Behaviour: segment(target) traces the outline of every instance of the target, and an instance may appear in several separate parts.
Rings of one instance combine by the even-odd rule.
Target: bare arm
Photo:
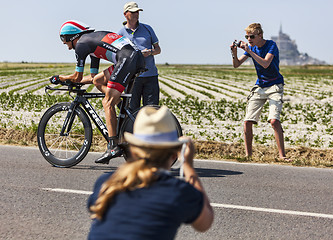
[[[84,76],[80,82],[84,84],[91,84],[93,83],[93,79],[97,74],[90,73],[92,74],[85,76]]]
[[[185,159],[184,166],[183,164],[184,170],[185,180],[195,187],[197,189],[202,192],[202,193],[204,197],[204,201],[202,210],[198,218],[191,224],[193,228],[199,231],[203,232],[209,229],[211,226],[213,222],[214,218],[214,213],[207,195],[201,182],[194,168],[193,169],[194,147],[193,142],[188,138],[187,148],[185,152]]]
[[[161,53],[161,49],[158,43],[154,43],[156,44],[153,44],[153,48],[151,49],[146,49],[142,50],[143,56],[146,57],[152,55],[157,55]]]
[[[161,49],[159,45],[159,43],[155,43],[154,45],[153,43],[152,55],[157,55],[161,53]]]
[[[265,57],[266,58],[263,58],[259,56],[253,52],[252,52],[250,48],[249,48],[247,43],[242,43],[240,47],[246,51],[248,53],[249,53],[254,60],[263,67],[266,68],[268,68],[272,61],[274,57],[274,55],[270,53],[267,53]]]
[[[59,75],[59,77],[60,81],[64,81],[63,82],[67,80],[69,80],[73,82],[80,82],[83,78],[83,72],[75,72],[74,74],[68,75]]]

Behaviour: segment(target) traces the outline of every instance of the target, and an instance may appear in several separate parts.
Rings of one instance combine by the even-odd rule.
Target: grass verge
[[[280,161],[278,155],[278,150],[274,147],[269,146],[255,145],[253,155],[251,159],[245,157],[243,144],[237,143],[233,143],[229,144],[221,142],[207,141],[195,141],[196,151],[196,158],[204,159],[227,160],[241,162],[273,163],[294,165],[295,166],[306,166],[328,168],[333,168],[333,149],[319,149],[304,147],[287,148],[286,150],[287,156],[294,161],[291,163],[285,163]],[[36,132],[32,131],[17,130],[13,129],[0,128],[0,144],[30,146],[37,146],[37,141]],[[93,139],[93,143],[90,151],[96,151],[103,152],[106,146],[106,142],[101,135],[95,135]]]

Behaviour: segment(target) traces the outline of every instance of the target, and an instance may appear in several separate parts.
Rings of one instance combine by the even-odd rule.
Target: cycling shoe
[[[120,157],[122,154],[123,153],[120,147],[118,145],[111,149],[109,147],[104,154],[99,158],[96,161],[95,159],[95,163],[106,164],[108,164],[110,160],[110,159],[118,157]]]

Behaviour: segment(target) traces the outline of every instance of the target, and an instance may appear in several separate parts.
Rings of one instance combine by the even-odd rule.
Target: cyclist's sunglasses
[[[66,42],[72,41],[73,40],[79,36],[79,34],[75,34],[77,35],[60,35],[60,37],[61,41]]]
[[[245,38],[248,39],[248,38],[253,39],[255,38],[255,35],[245,35]]]
[[[69,42],[70,40],[69,39],[69,35],[60,35],[60,38],[62,42]]]

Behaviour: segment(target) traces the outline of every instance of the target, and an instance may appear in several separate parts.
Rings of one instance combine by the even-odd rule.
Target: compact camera
[[[236,39],[233,43],[234,46],[236,47],[240,47],[241,43],[241,41],[237,41]]]

